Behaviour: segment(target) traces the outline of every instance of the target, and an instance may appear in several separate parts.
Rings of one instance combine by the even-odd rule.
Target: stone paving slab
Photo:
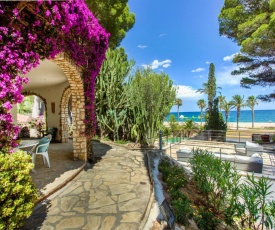
[[[20,229],[42,229],[47,230],[56,229],[60,230],[64,229],[115,230],[130,230],[140,229],[141,223],[146,221],[145,215],[151,194],[151,187],[147,169],[146,154],[139,151],[132,151],[126,148],[103,144],[96,141],[93,146],[97,157],[101,157],[101,160],[94,165],[88,167],[83,171],[67,186],[55,197],[36,208],[31,217],[25,222],[25,226]]]
[[[34,183],[38,191],[39,195],[41,199],[47,196],[56,190],[60,186],[68,180],[76,175],[85,165],[85,161],[73,161],[73,150],[72,141],[66,143],[51,143],[49,147],[49,157],[51,165],[50,168],[43,164],[43,160],[42,155],[37,155],[36,159],[35,172],[31,172],[31,176]]]

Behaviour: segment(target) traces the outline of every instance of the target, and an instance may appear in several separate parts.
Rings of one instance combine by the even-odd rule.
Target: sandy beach
[[[254,121],[254,128],[275,128],[275,122],[259,123],[257,122],[256,124]],[[239,128],[252,128],[252,123],[250,122],[239,122]],[[232,129],[237,127],[237,123],[235,122],[231,122],[227,124],[229,129],[233,128]]]
[[[275,128],[275,122],[268,122],[264,123],[254,122],[254,128],[264,128],[262,129],[271,128]],[[248,129],[252,128],[252,123],[250,122],[239,122],[239,129]],[[228,128],[231,129],[236,129],[237,125],[237,122],[228,122]],[[164,122],[164,123],[165,126],[169,126],[169,124],[168,122]],[[196,123],[200,125],[200,122],[196,122]],[[202,122],[202,125],[204,125],[204,122]],[[182,123],[181,121],[180,124]]]

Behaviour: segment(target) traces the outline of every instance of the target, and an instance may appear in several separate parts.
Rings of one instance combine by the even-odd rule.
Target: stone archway
[[[58,65],[62,70],[67,77],[70,87],[68,91],[64,91],[61,101],[61,115],[60,113],[61,124],[60,125],[62,130],[60,135],[64,135],[64,131],[62,128],[66,125],[65,120],[67,117],[67,115],[64,117],[66,111],[66,104],[68,107],[68,103],[67,99],[69,98],[69,92],[72,97],[72,105],[73,127],[73,146],[74,160],[87,160],[87,148],[86,137],[83,135],[85,131],[85,126],[84,122],[85,116],[85,104],[84,87],[81,75],[82,72],[80,68],[77,67],[62,53],[55,57],[52,61]]]
[[[65,89],[62,95],[60,105],[60,129],[61,133],[60,134],[61,138],[61,142],[63,143],[68,142],[68,137],[69,129],[68,118],[67,120],[68,114],[69,106],[68,106],[71,95],[71,88],[69,87]]]

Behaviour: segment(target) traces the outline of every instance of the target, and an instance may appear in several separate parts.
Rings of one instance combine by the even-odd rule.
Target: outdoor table
[[[33,147],[35,146],[40,142],[36,140],[24,140],[20,142],[17,148],[21,149],[24,148]]]
[[[32,155],[32,163],[34,160],[33,156],[34,157],[32,153],[39,142],[38,140],[24,140],[22,141],[21,141],[17,147],[18,149],[22,149],[24,151],[23,149],[27,148],[32,147],[29,151],[25,151],[25,153],[27,153],[28,155],[28,153]],[[32,168],[32,172],[35,172],[34,168],[33,170]]]

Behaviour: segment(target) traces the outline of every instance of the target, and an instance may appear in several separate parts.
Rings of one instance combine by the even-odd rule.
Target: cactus
[[[100,125],[101,131],[101,137],[108,136],[112,131],[114,134],[114,138],[118,140],[118,131],[120,127],[124,124],[128,108],[127,87],[128,83],[126,81],[131,70],[135,62],[127,60],[127,56],[122,48],[113,50],[108,50],[106,54],[107,59],[103,62],[99,76],[97,77],[96,92],[96,107],[97,119]]]

